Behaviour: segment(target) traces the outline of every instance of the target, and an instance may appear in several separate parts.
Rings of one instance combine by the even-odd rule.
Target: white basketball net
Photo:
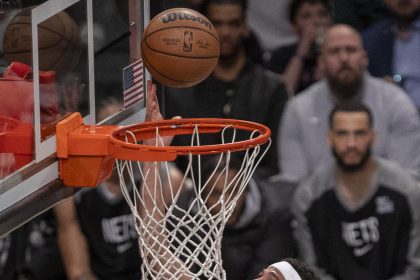
[[[188,164],[187,171],[176,181],[172,175],[173,165],[167,162],[147,162],[143,163],[124,160],[117,160],[117,166],[122,191],[134,215],[136,229],[139,236],[139,248],[143,260],[141,268],[142,272],[142,279],[225,279],[226,275],[222,267],[221,250],[221,241],[224,228],[227,221],[234,209],[238,198],[244,190],[257,166],[269,148],[270,143],[263,148],[259,146],[242,151],[243,157],[240,169],[235,176],[228,176],[231,159],[234,152],[224,152],[217,155],[217,166],[214,171],[205,178],[201,168],[206,159],[205,155],[188,155]],[[209,200],[215,188],[214,180],[223,180],[224,188],[221,194],[217,193],[218,201],[210,205]],[[191,136],[191,146],[200,146],[200,137],[197,129]],[[184,206],[180,205],[186,191],[193,194]],[[228,142],[225,131],[230,128],[225,128],[220,135],[222,144]],[[159,145],[163,145],[157,128],[156,135]],[[235,142],[236,129],[233,133],[229,142]],[[251,132],[249,138],[255,138],[259,132]]]

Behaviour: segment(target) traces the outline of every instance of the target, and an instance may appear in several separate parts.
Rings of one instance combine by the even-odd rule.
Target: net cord
[[[244,151],[243,159],[239,170],[232,179],[228,177],[232,153],[228,151],[220,154],[216,167],[207,178],[203,178],[202,169],[202,155],[187,154],[188,164],[180,182],[176,186],[171,177],[171,163],[165,162],[140,162],[124,160],[117,160],[117,170],[119,175],[121,190],[133,214],[135,227],[139,238],[139,246],[142,257],[142,279],[200,279],[204,277],[208,279],[227,279],[222,267],[221,242],[224,228],[236,205],[238,199],[245,189],[253,173],[271,145],[271,140],[267,144],[262,151],[260,145]],[[215,184],[211,185],[212,180],[223,180],[224,186],[223,191],[215,205],[209,206],[208,202],[215,188]],[[182,193],[188,189],[193,193],[193,198],[188,207],[181,208],[178,204]],[[227,126],[221,131],[221,144],[235,142],[237,137],[236,129],[233,130],[232,137],[227,139],[227,131],[231,128]],[[191,146],[200,146],[199,128],[196,126],[192,134],[190,142]],[[156,127],[154,146],[163,146],[164,141]],[[135,135],[127,131],[126,142],[136,143]],[[258,131],[252,131],[249,138],[257,137]],[[196,171],[192,166],[195,159],[197,163]]]

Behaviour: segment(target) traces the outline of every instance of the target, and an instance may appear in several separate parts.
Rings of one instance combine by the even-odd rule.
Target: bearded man
[[[420,154],[418,150],[420,143],[420,122],[416,108],[406,93],[396,86],[382,79],[372,77],[367,71],[368,59],[360,34],[354,29],[344,24],[337,24],[327,30],[320,58],[325,78],[314,84],[288,103],[284,114],[279,132],[279,159],[281,170],[281,176],[286,179],[300,182],[309,175],[319,166],[331,159],[328,146],[325,140],[325,135],[328,129],[328,114],[336,104],[359,101],[369,106],[375,121],[375,130],[377,131],[376,144],[373,148],[374,154],[397,162],[407,169],[415,179],[420,179]]]
[[[359,103],[347,103],[335,107],[330,115],[327,141],[335,160],[323,166],[297,188],[292,205],[296,221],[295,234],[303,260],[315,267],[322,280],[388,279],[420,279],[420,237],[418,233],[420,229],[420,187],[397,163],[371,155],[371,149],[374,145],[377,137],[373,124],[373,118],[369,108]]]

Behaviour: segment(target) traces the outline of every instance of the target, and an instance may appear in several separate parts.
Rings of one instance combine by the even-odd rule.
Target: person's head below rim
[[[223,60],[231,59],[234,57],[245,53],[243,42],[245,38],[249,35],[249,30],[246,22],[247,4],[247,0],[204,0],[201,4],[199,11],[209,19],[216,29],[219,36],[220,46],[220,59]]]
[[[364,170],[368,164],[372,162],[371,151],[376,139],[376,135],[373,122],[373,116],[369,108],[363,104],[358,102],[345,102],[335,106],[331,112],[329,118],[329,123],[328,142],[338,167],[343,173],[350,174]]]
[[[286,258],[281,261],[283,262],[287,262],[292,268],[299,276],[301,280],[322,280],[316,274],[310,266],[304,262],[298,259],[292,258]],[[274,264],[262,270],[255,280],[292,280],[289,276],[289,278],[276,268]]]
[[[239,186],[244,178],[239,174],[242,167],[242,161],[234,154],[230,154],[231,158],[228,160],[226,159],[227,155],[225,153],[222,157],[219,155],[214,155],[206,156],[205,160],[202,160],[201,175],[202,184],[208,183],[203,188],[201,195],[203,200],[214,216],[222,210],[222,203],[225,207],[230,200],[237,198],[233,211],[226,223],[227,226],[234,226],[240,218],[246,203],[246,194],[248,190],[247,185],[243,192],[239,195]]]
[[[289,5],[289,21],[294,30],[299,37],[303,36],[303,31],[306,26],[311,25],[324,30],[328,28],[332,24],[330,1],[328,0],[292,0]]]
[[[358,31],[348,25],[342,24],[336,24],[327,29],[321,50],[320,61],[322,70],[329,85],[332,93],[338,100],[347,100],[351,99],[358,94],[362,87],[363,83],[363,77],[368,65],[368,57],[363,45],[363,41],[361,36]]]

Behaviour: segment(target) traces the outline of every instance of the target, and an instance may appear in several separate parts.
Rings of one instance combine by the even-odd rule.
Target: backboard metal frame
[[[38,25],[54,15],[81,1],[79,0],[57,0],[55,1],[48,1],[32,9],[32,32],[33,36],[32,41],[33,58],[34,86],[34,110],[35,154],[35,162],[37,163],[53,154],[56,150],[55,137],[51,137],[41,142],[40,100],[39,71],[38,27]],[[93,23],[92,0],[87,0],[88,47],[89,87],[89,114],[83,118],[86,124],[95,124],[95,100],[94,77],[94,67],[93,58],[94,54],[93,43]]]
[[[41,141],[40,127],[39,66],[37,25],[48,18],[72,5],[82,0],[49,0],[32,10],[33,54],[34,88],[34,106],[35,156],[33,162],[5,178],[0,180],[0,226],[0,237],[20,226],[53,206],[62,200],[74,194],[78,189],[63,186],[59,178],[59,165],[55,155],[56,147],[56,136]],[[94,58],[92,0],[86,0],[87,5],[88,39],[89,113],[84,119],[85,124],[95,124],[95,103]],[[135,35],[130,35],[130,49],[134,46],[140,46],[142,31],[150,18],[150,0],[128,0],[130,10],[130,22],[137,23]],[[144,101],[106,118],[97,124],[125,125],[144,121]],[[138,47],[130,54],[130,60],[138,58],[140,51]],[[150,74],[145,70],[146,78],[150,78]]]

